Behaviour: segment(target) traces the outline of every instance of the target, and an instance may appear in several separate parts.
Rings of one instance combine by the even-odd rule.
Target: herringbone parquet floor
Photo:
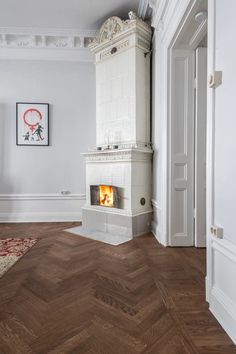
[[[62,230],[76,224],[70,223],[0,224],[0,238],[38,236],[40,240],[0,281],[0,354],[7,354],[61,354],[65,353],[76,354],[135,354],[139,353],[152,354],[227,354],[236,353],[235,347],[209,311],[204,299],[205,293],[204,286],[205,250],[190,248],[164,248],[158,244],[151,234],[139,238],[117,247],[107,245],[67,233]]]

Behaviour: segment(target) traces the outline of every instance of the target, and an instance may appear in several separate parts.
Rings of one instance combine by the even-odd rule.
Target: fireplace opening
[[[107,185],[91,185],[90,188],[91,201],[91,205],[97,205],[101,206],[118,208],[119,206],[118,199],[119,201],[118,192],[118,187]]]

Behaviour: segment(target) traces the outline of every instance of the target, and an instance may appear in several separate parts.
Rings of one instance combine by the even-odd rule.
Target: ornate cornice
[[[156,6],[154,6],[152,13],[152,18],[151,23],[154,28],[158,31],[163,31],[164,28],[163,23],[163,19],[169,6],[170,2],[170,0],[149,0],[156,2]]]
[[[116,35],[125,30],[126,27],[128,27],[128,22],[126,21],[122,21],[119,17],[115,16],[113,16],[106,20],[104,24],[102,26],[99,33],[98,37],[93,40],[93,41],[95,44],[99,44],[104,42],[109,41],[115,37]]]
[[[0,48],[30,48],[59,49],[83,49],[87,47],[90,39],[96,37],[96,31],[86,30],[67,30],[49,29],[23,28],[12,28],[0,27]]]
[[[140,42],[144,48],[149,49],[151,34],[152,34],[150,26],[146,23],[140,18],[133,13],[132,12],[131,18],[126,20],[122,20],[116,16],[111,17],[106,20],[102,26],[96,38],[90,41],[89,47],[93,53],[97,53],[101,51],[105,48],[109,48],[109,45],[113,45],[117,44],[120,40],[127,40],[127,37],[133,34],[137,35]],[[117,47],[116,50],[113,54],[117,52]]]

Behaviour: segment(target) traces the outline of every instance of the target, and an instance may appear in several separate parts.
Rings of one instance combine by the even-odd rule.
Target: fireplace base
[[[132,214],[122,213],[119,209],[114,212],[114,208],[112,211],[107,211],[102,207],[87,206],[82,208],[83,221],[83,225],[65,230],[74,234],[91,239],[107,243],[114,246],[122,244],[131,240],[135,237],[150,232],[151,226],[152,215],[152,211],[131,215]]]
[[[149,232],[151,228],[152,210],[147,211],[142,213],[135,214],[131,214],[125,213],[120,210],[116,209],[111,209],[107,210],[107,208],[99,207],[88,206],[82,208],[82,212],[83,228],[86,230],[92,230],[97,232],[101,232],[105,234],[110,234],[116,236],[133,237],[141,235]]]
[[[133,239],[131,237],[120,235],[116,235],[108,233],[97,231],[85,229],[82,225],[77,227],[72,228],[65,230],[65,231],[87,238],[98,241],[102,242],[115,246],[125,243]]]

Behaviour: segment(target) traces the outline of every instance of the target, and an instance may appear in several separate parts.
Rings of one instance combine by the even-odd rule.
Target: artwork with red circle
[[[49,105],[41,103],[17,103],[17,145],[48,145],[49,143],[48,129],[49,109]]]

